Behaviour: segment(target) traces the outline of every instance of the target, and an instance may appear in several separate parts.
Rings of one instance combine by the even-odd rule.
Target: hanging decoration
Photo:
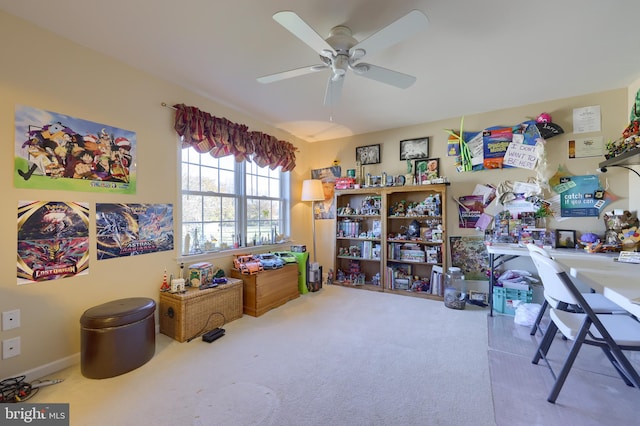
[[[237,162],[250,161],[261,167],[267,166],[273,170],[281,166],[283,173],[295,169],[295,153],[297,149],[291,143],[279,140],[273,136],[255,131],[250,131],[246,125],[235,123],[225,118],[216,117],[195,107],[177,104],[172,107],[176,109],[174,128],[182,138],[182,148],[193,147],[198,153],[208,153],[216,158],[233,155]]]
[[[541,173],[546,168],[546,160],[544,152],[544,140],[563,133],[563,129],[558,125],[551,122],[551,116],[545,112],[536,118],[511,126],[495,126],[486,128],[479,132],[463,131],[463,116],[459,132],[445,129],[449,135],[448,142],[448,156],[456,157],[457,168],[458,172],[463,172],[518,167],[537,170],[539,181],[543,180]]]

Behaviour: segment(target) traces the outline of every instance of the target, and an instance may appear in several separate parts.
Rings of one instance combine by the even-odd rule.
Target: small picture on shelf
[[[474,301],[481,302],[487,304],[488,302],[488,294],[484,292],[476,291],[471,290],[473,291],[469,291],[469,300]]]
[[[380,238],[381,236],[381,221],[379,220],[373,220],[372,223],[372,234],[373,238]]]
[[[430,181],[439,177],[439,159],[435,158],[430,159],[418,160],[415,161],[415,175],[417,184],[427,183]]]
[[[556,248],[575,248],[576,242],[576,230],[562,230],[558,229],[556,232]]]

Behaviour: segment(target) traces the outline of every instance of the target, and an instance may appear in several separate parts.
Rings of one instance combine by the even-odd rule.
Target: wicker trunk
[[[243,288],[241,279],[228,278],[228,283],[214,288],[201,290],[197,288],[188,288],[185,293],[180,294],[164,293],[160,294],[159,312],[160,332],[181,342],[194,338],[217,327],[221,327],[225,324],[243,316]]]

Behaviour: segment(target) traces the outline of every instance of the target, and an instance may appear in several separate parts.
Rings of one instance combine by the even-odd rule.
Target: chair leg
[[[604,339],[608,342],[610,352],[617,362],[617,364],[620,368],[620,372],[624,374],[631,383],[634,386],[638,389],[640,389],[640,376],[635,369],[628,359],[624,354],[620,348],[616,343],[611,341],[607,338]]]
[[[587,319],[583,324],[574,342],[562,368],[547,399],[548,402],[555,403],[558,396],[568,375],[571,368],[584,341],[591,324]]]
[[[607,347],[601,347],[606,356],[614,367],[620,376],[623,380],[628,386],[632,387],[634,386],[632,382],[628,379],[627,375],[621,368],[617,360],[612,354],[609,348]]]
[[[557,325],[552,321],[551,321],[540,343],[538,348],[532,361],[533,364],[537,364],[541,358],[546,358],[547,353],[554,339],[558,329]]]
[[[541,307],[537,317],[533,325],[531,330],[530,335],[535,335],[544,314],[548,305],[548,303],[546,299],[545,299]]]

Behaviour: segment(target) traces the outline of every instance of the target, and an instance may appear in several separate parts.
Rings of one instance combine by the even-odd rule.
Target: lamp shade
[[[325,199],[324,192],[321,180],[315,179],[312,179],[303,181],[302,190],[301,201],[320,201]]]

